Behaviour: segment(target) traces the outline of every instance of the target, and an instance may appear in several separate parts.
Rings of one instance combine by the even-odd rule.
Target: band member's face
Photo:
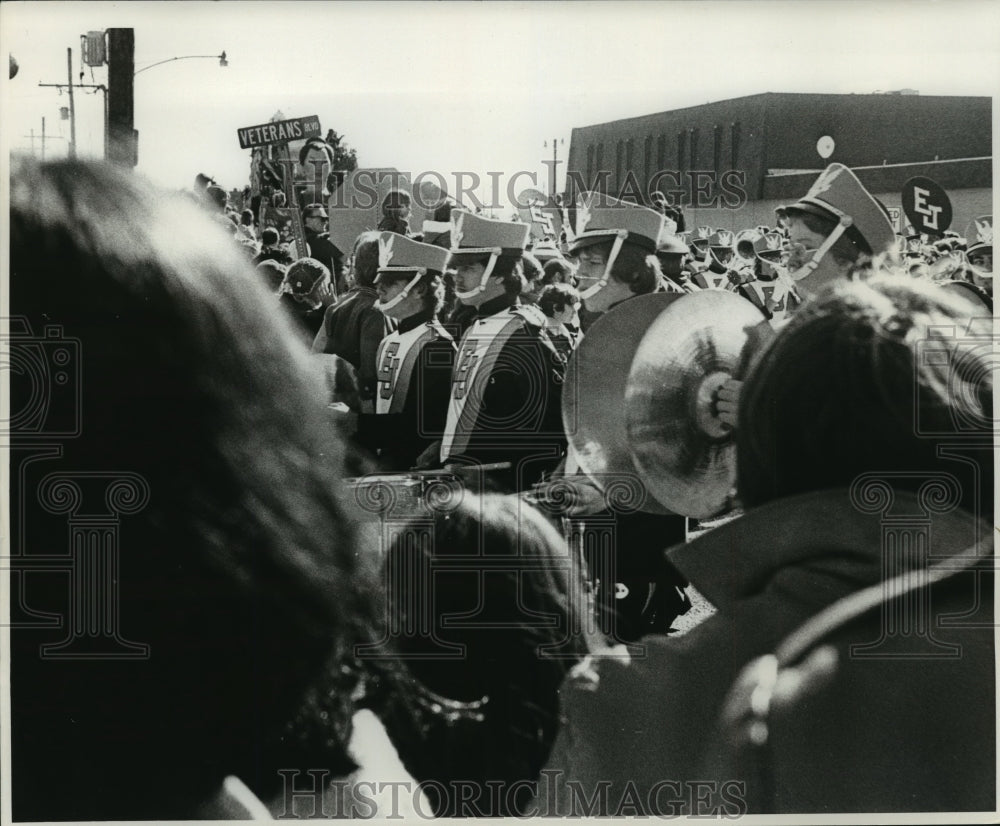
[[[414,314],[420,310],[419,286],[390,309],[380,308],[385,315],[397,319],[404,319]],[[380,277],[376,280],[375,288],[381,304],[385,304],[393,300],[402,293],[408,283],[408,279],[390,279],[386,280]]]
[[[603,277],[607,264],[607,253],[596,247],[589,247],[582,250],[575,260],[577,267],[576,273],[580,290],[585,290]]]
[[[465,262],[456,266],[455,273],[455,288],[458,293],[472,292],[480,286],[486,265],[485,261],[481,260],[473,263]],[[492,275],[488,280],[483,290],[473,295],[466,297],[459,296],[458,299],[462,304],[476,307],[503,294],[504,290],[502,281]]]
[[[676,277],[680,275],[683,255],[679,253],[657,253],[657,257],[660,263],[661,270],[663,274],[669,277]]]
[[[712,255],[721,266],[728,266],[731,262],[734,256],[734,251],[730,248],[719,248],[717,247],[712,249]]]
[[[969,256],[970,265],[984,272],[993,273],[993,258],[992,251],[988,252],[982,251],[977,251]]]
[[[455,275],[455,287],[457,292],[468,292],[477,288],[480,284],[485,265],[481,262],[474,262],[472,263],[463,263],[456,268]]]
[[[794,273],[813,259],[815,251],[826,241],[825,236],[809,229],[798,216],[788,216],[789,250],[787,266],[794,279]],[[798,293],[804,298],[811,296],[833,280],[846,275],[846,268],[839,264],[829,251],[823,257],[816,268],[798,283]]]

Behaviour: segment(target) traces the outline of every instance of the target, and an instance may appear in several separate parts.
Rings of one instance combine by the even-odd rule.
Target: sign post
[[[295,197],[293,169],[293,163],[288,146],[291,141],[306,140],[313,137],[319,137],[321,133],[319,116],[313,115],[240,128],[237,132],[240,148],[253,150],[269,146],[274,146],[283,173],[282,177],[287,209],[284,214],[291,220],[297,259],[308,255],[301,214]],[[262,203],[262,215],[265,211],[266,205]]]
[[[313,137],[319,137],[321,133],[319,117],[314,115],[241,128],[237,130],[241,149],[251,149],[264,146],[280,144],[287,144],[292,141],[303,140]]]

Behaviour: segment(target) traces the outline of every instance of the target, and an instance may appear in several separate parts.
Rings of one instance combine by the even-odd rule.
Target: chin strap
[[[797,282],[809,276],[819,265],[825,255],[853,222],[852,216],[842,215],[837,226],[814,253],[811,259],[801,267],[789,273],[790,277]]]
[[[495,248],[490,251],[490,257],[484,269],[480,283],[477,287],[472,290],[463,292],[456,291],[455,296],[460,299],[466,299],[474,297],[485,291],[488,280],[492,273],[496,263],[501,253],[500,248]]]
[[[375,309],[384,312],[391,309],[396,306],[408,296],[410,292],[417,284],[426,273],[426,269],[418,269],[415,275],[399,294],[387,302],[382,302],[378,300],[373,305]]]
[[[604,272],[602,276],[597,282],[587,289],[580,292],[580,299],[586,299],[592,297],[598,292],[606,286],[610,278],[612,268],[620,252],[622,246],[628,234],[627,230],[619,230],[616,236],[610,252]]]

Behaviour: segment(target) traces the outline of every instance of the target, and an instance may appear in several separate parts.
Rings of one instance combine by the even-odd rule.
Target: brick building
[[[774,223],[774,207],[804,193],[820,171],[831,161],[851,166],[865,185],[896,214],[904,181],[918,175],[932,178],[948,192],[955,212],[951,227],[961,232],[974,216],[992,213],[992,103],[989,97],[923,96],[905,90],[900,93],[879,93],[866,95],[765,93],[573,129],[567,167],[567,191],[573,196],[582,189],[594,188],[642,201],[657,190],[684,207],[689,227],[704,225],[732,229]]]

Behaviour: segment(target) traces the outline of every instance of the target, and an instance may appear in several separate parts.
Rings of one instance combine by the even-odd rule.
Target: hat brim
[[[787,217],[789,212],[794,214],[795,212],[806,213],[831,220],[837,221],[839,217],[832,212],[814,204],[800,201],[789,205],[781,205],[775,208],[775,213],[781,217]]]

